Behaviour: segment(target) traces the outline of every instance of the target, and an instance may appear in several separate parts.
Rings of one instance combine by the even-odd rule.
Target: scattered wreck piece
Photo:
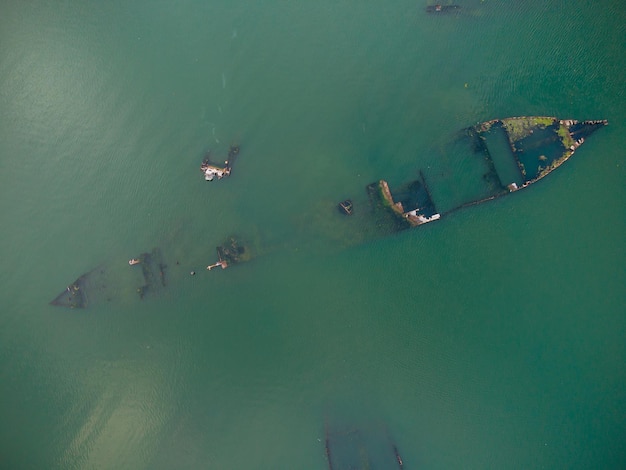
[[[431,171],[433,187],[427,184],[427,174],[420,170],[418,179],[392,190],[384,179],[367,186],[372,219],[375,226],[383,229],[385,233],[422,225],[439,219],[444,215],[461,208],[479,204],[527,187],[546,176],[569,159],[591,133],[609,123],[605,120],[591,120],[587,121],[561,120],[554,117],[533,117],[495,119],[464,129],[455,149],[456,163],[463,157],[462,164],[453,164],[451,170]],[[445,173],[447,180],[441,178]]]
[[[215,178],[220,179],[231,174],[232,166],[240,151],[240,147],[234,144],[229,147],[227,160],[225,160],[223,165],[211,162],[210,157],[210,153],[207,154],[200,167],[200,168],[204,175],[206,181],[213,181]]]
[[[353,205],[351,200],[348,199],[343,201],[338,204],[338,207],[341,213],[347,215],[352,215],[353,211]]]
[[[209,265],[207,266],[207,270],[212,270],[213,268],[220,267],[223,269],[225,269],[228,267],[228,263],[227,262],[223,260],[219,260],[219,261],[211,265]]]
[[[402,470],[404,464],[397,446],[391,439],[387,430],[374,427],[364,428],[334,429],[330,432],[327,426],[325,440],[325,451],[329,470],[367,469],[372,468],[390,469],[394,468]]]
[[[439,219],[440,215],[436,209],[425,181],[424,175],[420,171],[420,178],[409,183],[398,191],[395,200],[392,194],[388,184],[385,180],[381,180],[377,183],[372,183],[368,188],[370,195],[379,200],[379,206],[389,210],[400,220],[405,222],[407,227],[413,227],[427,223]]]
[[[143,253],[137,258],[138,262],[133,264],[141,264],[144,284],[137,288],[137,292],[142,300],[147,293],[152,293],[157,292],[164,288],[167,284],[165,275],[165,271],[167,267],[163,262],[160,249],[154,248],[150,253]]]
[[[459,5],[445,5],[438,4],[434,5],[430,5],[426,7],[426,11],[429,13],[451,13],[460,10],[461,6]]]
[[[226,166],[220,166],[210,163],[208,159],[205,159],[201,165],[201,169],[204,174],[206,181],[213,181],[217,177],[218,180],[230,175],[231,170],[226,161]]]
[[[247,261],[251,258],[250,250],[240,243],[236,237],[231,236],[221,245],[216,248],[218,259],[216,263],[207,266],[207,270],[212,270],[213,268],[220,267],[224,269],[232,265]]]

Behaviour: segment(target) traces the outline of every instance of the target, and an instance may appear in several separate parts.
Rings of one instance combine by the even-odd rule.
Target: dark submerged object
[[[384,180],[368,185],[367,190],[371,202],[378,210],[381,226],[385,223],[381,218],[387,218],[398,229],[409,228],[436,220],[440,218],[425,180],[424,174],[420,171],[420,178],[410,182],[394,191],[393,197],[388,183]]]
[[[461,7],[458,5],[444,5],[439,4],[435,5],[430,5],[426,7],[426,11],[429,13],[449,13],[458,11]]]
[[[167,265],[164,263],[160,248],[155,248],[151,251],[143,253],[138,257],[131,259],[130,268],[124,262],[119,268],[103,265],[83,274],[52,300],[51,305],[74,309],[79,308],[87,308],[92,305],[105,300],[110,301],[114,295],[130,288],[130,293],[134,288],[142,300],[146,294],[155,294],[167,287]],[[137,272],[142,274],[138,277]]]
[[[88,306],[88,300],[86,291],[88,290],[89,283],[88,281],[90,273],[86,273],[82,275],[54,299],[50,303],[51,305],[69,308],[84,308]]]
[[[217,262],[206,267],[209,271],[217,267],[224,269],[232,265],[251,260],[251,255],[250,250],[245,247],[235,236],[231,236],[221,245],[216,248],[218,260]]]
[[[352,215],[353,211],[353,205],[351,200],[347,199],[339,203],[338,206],[340,212],[346,215]]]
[[[107,266],[101,265],[77,277],[75,281],[68,286],[49,303],[51,305],[73,309],[83,309],[102,301],[111,299],[110,284],[115,282],[114,275]],[[127,267],[122,269],[128,269]]]

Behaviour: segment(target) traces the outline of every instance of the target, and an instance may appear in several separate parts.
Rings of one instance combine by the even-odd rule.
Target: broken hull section
[[[398,187],[391,187],[384,179],[367,186],[370,225],[382,235],[422,225],[434,221],[455,210],[485,202],[527,187],[543,178],[568,160],[591,133],[607,124],[606,120],[590,121],[560,120],[554,117],[514,117],[487,121],[462,130],[433,164],[424,170],[419,170],[419,177]]]
[[[72,309],[85,309],[106,302],[123,302],[132,298],[158,297],[164,292],[174,277],[180,277],[183,268],[177,260],[171,269],[166,263],[160,248],[156,248],[128,261],[119,260],[115,262],[107,262],[90,271],[83,274],[54,298],[49,304]],[[216,247],[218,262],[211,266],[225,268],[250,261],[255,255],[256,251],[249,243],[245,243],[235,236],[229,236],[223,244]],[[190,272],[195,276],[195,271]]]

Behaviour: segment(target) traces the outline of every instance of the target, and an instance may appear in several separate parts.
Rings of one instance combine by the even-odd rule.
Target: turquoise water
[[[599,6],[580,0],[557,6],[542,2],[466,1],[459,16],[427,16],[419,2],[250,2],[64,2],[5,0],[0,18],[0,254],[0,467],[84,469],[327,468],[324,446],[325,425],[387,428],[408,468],[619,468],[625,465],[626,370],[624,160],[624,73],[626,17],[618,1]],[[387,238],[364,241],[334,207],[339,199],[363,197],[365,185],[381,178],[398,185],[445,157],[454,171],[463,166],[446,151],[459,129],[483,120],[516,115],[549,115],[577,119],[609,119],[610,125],[594,134],[563,167],[526,191],[453,214],[435,224]],[[168,266],[169,286],[159,295],[139,300],[132,285],[112,292],[110,299],[81,312],[56,308],[47,303],[80,275],[102,264],[119,280],[128,275],[127,259],[160,246]],[[251,241],[257,255],[251,262],[222,272],[203,269],[216,258],[214,248],[233,232]],[[222,156],[235,140],[242,150],[230,179],[207,184],[197,169],[206,150]]]
[[[501,183],[505,186],[514,182],[520,188],[524,182],[522,173],[515,159],[511,157],[511,148],[507,134],[503,127],[499,126],[485,134],[485,141],[487,146],[495,168]]]

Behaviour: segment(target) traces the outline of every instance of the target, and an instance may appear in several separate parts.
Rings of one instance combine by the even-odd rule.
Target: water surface
[[[325,469],[325,425],[386,428],[397,444],[407,468],[617,468],[625,465],[626,368],[623,235],[626,227],[623,153],[625,17],[618,1],[597,6],[577,0],[557,8],[547,2],[466,1],[459,15],[427,16],[421,3],[251,2],[64,2],[7,0],[0,21],[0,243],[3,268],[0,272],[0,468],[308,468]],[[519,115],[554,115],[562,118],[610,120],[610,125],[593,135],[562,168],[531,188],[397,236],[367,241],[358,238],[334,208],[339,199],[364,195],[365,185],[384,177],[392,186],[414,178],[443,154],[461,174],[464,162],[444,153],[460,129],[488,119]],[[128,258],[160,246],[168,265],[169,286],[159,295],[140,300],[131,284],[85,311],[57,309],[47,303],[81,274],[103,264],[125,277]],[[248,264],[224,271],[203,269],[215,259],[214,247],[234,232],[252,242],[258,256]],[[240,142],[242,151],[230,179],[207,184],[197,169],[206,150],[224,156],[231,142]]]

